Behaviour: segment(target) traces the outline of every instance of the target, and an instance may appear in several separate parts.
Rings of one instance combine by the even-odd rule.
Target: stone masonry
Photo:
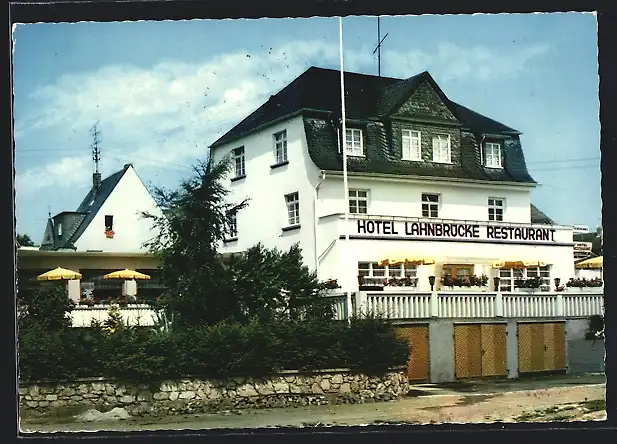
[[[132,415],[154,415],[216,412],[220,411],[344,403],[359,403],[392,400],[408,392],[409,384],[403,371],[393,371],[381,377],[372,377],[343,370],[305,374],[290,371],[265,380],[254,380],[250,378],[234,378],[224,381],[190,378],[151,384],[129,384],[103,379],[95,379],[58,383],[36,383],[20,384],[20,407],[23,413],[52,412],[59,414],[64,410],[72,411],[90,408],[106,411],[116,407],[122,407]]]

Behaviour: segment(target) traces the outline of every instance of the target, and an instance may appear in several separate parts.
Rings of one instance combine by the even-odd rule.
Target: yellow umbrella
[[[80,273],[70,270],[59,267],[49,271],[42,274],[37,277],[37,280],[43,281],[56,280],[68,280],[79,279],[83,276]]]
[[[432,259],[428,258],[414,257],[409,257],[405,255],[399,254],[398,255],[394,254],[381,258],[378,262],[379,266],[390,265],[398,265],[402,264],[415,265],[430,265],[436,262]]]
[[[522,260],[504,260],[498,261],[493,263],[493,268],[501,269],[502,268],[511,269],[509,268],[515,269],[519,269],[531,267],[542,267],[546,265],[540,261]]]
[[[591,258],[584,260],[580,262],[575,265],[575,268],[580,269],[598,269],[603,268],[603,256],[599,256],[597,257]]]
[[[104,279],[126,279],[131,280],[140,279],[145,280],[150,279],[150,276],[133,270],[126,269],[117,271],[104,275]]]

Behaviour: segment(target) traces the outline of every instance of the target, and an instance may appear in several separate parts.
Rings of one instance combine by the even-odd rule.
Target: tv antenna
[[[94,165],[95,173],[99,173],[100,150],[99,147],[100,140],[99,139],[100,131],[99,133],[98,126],[100,121],[97,121],[89,131],[93,136],[93,141],[91,145],[93,156]]]
[[[378,15],[377,20],[377,29],[378,37],[377,41],[378,41],[377,45],[373,53],[377,52],[378,58],[378,75],[380,78],[381,74],[381,47],[383,42],[388,35],[388,33],[382,38],[381,39],[380,26],[380,18]]]

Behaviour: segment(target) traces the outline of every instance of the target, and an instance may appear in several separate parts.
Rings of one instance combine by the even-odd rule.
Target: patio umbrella
[[[103,279],[118,279],[135,280],[139,279],[140,280],[146,280],[151,278],[150,276],[133,270],[125,269],[124,270],[120,270],[104,275]]]
[[[390,265],[398,265],[402,264],[415,265],[430,265],[436,263],[433,259],[425,257],[413,257],[406,255],[403,253],[397,253],[380,258],[378,262],[379,266]]]
[[[598,256],[596,257],[587,259],[580,262],[575,265],[576,268],[581,269],[599,269],[603,268],[603,256]]]
[[[49,271],[42,274],[37,277],[37,280],[41,281],[60,280],[68,280],[79,279],[83,276],[80,273],[70,270],[59,267]]]
[[[542,267],[545,265],[543,262],[535,260],[536,261],[528,260],[519,260],[513,259],[515,260],[506,260],[498,261],[493,263],[493,268],[499,269],[503,268],[510,269],[510,268],[515,269],[519,269],[531,267]]]

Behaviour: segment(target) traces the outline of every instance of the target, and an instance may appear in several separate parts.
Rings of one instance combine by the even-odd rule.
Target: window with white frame
[[[287,153],[287,134],[286,129],[282,131],[278,132],[273,135],[274,143],[274,147],[275,161],[277,164],[285,162],[288,160]]]
[[[492,168],[502,168],[501,146],[499,143],[495,143],[489,142],[491,143],[485,143],[485,166]]]
[[[227,221],[228,235],[229,239],[234,239],[238,237],[237,215],[237,212],[229,212],[227,215]]]
[[[435,135],[432,140],[433,154],[433,161],[441,163],[451,163],[451,154],[450,139],[450,135]]]
[[[551,290],[550,270],[550,266],[545,266],[541,267],[533,267],[521,269],[500,269],[499,275],[500,279],[499,286],[500,291],[505,292],[513,292],[517,286],[517,281],[521,281],[538,277],[541,278],[541,283],[539,291],[547,292]]]
[[[402,130],[402,159],[405,160],[419,161],[422,160],[421,153],[421,134],[419,131],[407,130]]]
[[[437,218],[439,211],[439,194],[422,194],[422,216],[424,217]]]
[[[245,176],[246,172],[245,169],[245,151],[244,147],[240,147],[233,150],[233,155],[235,167],[235,177],[237,178]]]
[[[367,214],[368,204],[368,190],[349,189],[349,212],[352,214]]]
[[[347,155],[356,156],[364,156],[362,130],[353,128],[346,128],[346,147]]]
[[[407,286],[417,286],[417,266],[408,264],[390,265],[381,266],[376,262],[358,262],[359,285],[385,285],[391,280],[401,280],[405,279]]]
[[[503,217],[505,204],[505,200],[502,198],[488,197],[488,215],[489,221],[503,221]]]
[[[289,226],[300,225],[299,208],[299,192],[289,194],[285,195],[286,207],[287,205],[288,222]]]

